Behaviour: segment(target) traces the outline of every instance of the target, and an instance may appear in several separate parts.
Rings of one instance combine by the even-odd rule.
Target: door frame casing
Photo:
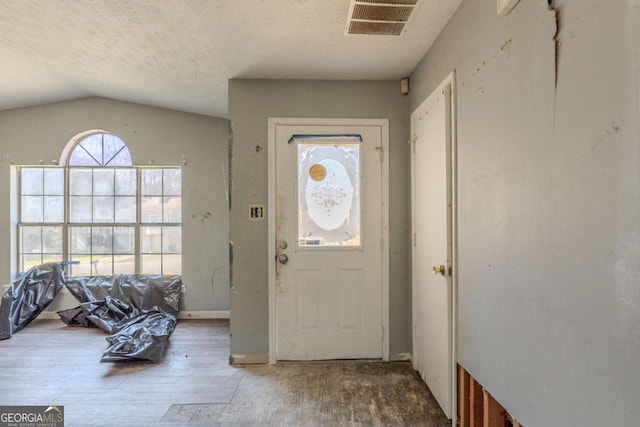
[[[448,231],[451,244],[451,301],[449,302],[451,310],[451,324],[450,328],[451,338],[451,411],[454,421],[457,414],[457,368],[458,350],[457,321],[458,279],[458,212],[457,189],[457,115],[456,92],[456,75],[454,70],[439,84],[435,87],[425,99],[411,114],[411,143],[414,144],[414,121],[426,107],[432,95],[443,90],[446,86],[450,86],[450,128],[451,136],[447,159],[449,164],[447,166],[451,188],[447,190],[451,192],[450,196],[451,204],[451,225]],[[414,166],[414,155],[412,150],[411,157],[411,222],[412,230],[411,235],[412,263],[415,263],[415,246],[413,242],[415,230],[414,194],[416,187],[413,174]],[[415,301],[412,297],[412,331],[415,331]],[[414,271],[412,266],[412,296],[414,293]]]
[[[382,186],[381,190],[382,202],[381,208],[382,260],[381,270],[382,286],[382,338],[382,360],[389,361],[389,163],[388,159],[389,141],[389,119],[356,119],[334,118],[268,118],[268,200],[267,209],[268,227],[269,303],[269,363],[274,364],[277,360],[277,352],[276,281],[276,201],[276,131],[278,126],[355,126],[380,127],[381,131],[382,157]]]

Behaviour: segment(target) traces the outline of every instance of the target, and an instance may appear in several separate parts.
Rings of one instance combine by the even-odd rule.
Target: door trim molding
[[[334,118],[268,118],[268,203],[267,208],[268,216],[268,238],[269,292],[268,298],[269,316],[269,363],[274,364],[277,360],[276,346],[277,342],[276,303],[276,214],[276,126],[298,126],[302,125],[317,126],[365,126],[380,127],[381,131],[382,151],[382,222],[381,227],[383,243],[382,248],[382,326],[383,330],[382,357],[384,361],[389,361],[389,160],[389,119],[356,119]]]
[[[452,264],[451,277],[452,290],[451,295],[451,359],[451,409],[452,417],[456,416],[458,410],[457,383],[458,345],[457,325],[458,321],[457,305],[458,297],[458,204],[457,187],[458,183],[457,176],[457,104],[456,73],[454,69],[446,78],[434,88],[424,100],[411,114],[411,134],[413,139],[414,131],[413,124],[416,116],[423,111],[432,95],[438,91],[443,91],[448,85],[450,89],[450,123],[451,141],[449,165],[450,169],[449,176],[451,184],[451,260]],[[411,157],[411,186],[412,196],[411,219],[412,261],[414,257],[415,247],[413,243],[413,235],[415,228],[415,219],[413,198],[415,186],[413,173],[414,167],[414,157],[412,152]],[[412,339],[415,323],[415,302],[412,298]],[[412,294],[414,283],[414,273],[412,268]]]

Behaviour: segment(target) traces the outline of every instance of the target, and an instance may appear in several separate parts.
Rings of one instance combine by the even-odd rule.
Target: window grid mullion
[[[94,187],[95,181],[94,176],[94,172],[95,168],[91,168],[91,219],[90,232],[89,234],[90,238],[89,242],[90,242],[89,246],[90,250],[90,261],[91,275],[93,275],[93,271],[95,266],[94,261],[94,230],[96,226],[94,215],[94,208],[95,200]],[[97,267],[96,272],[97,274]]]
[[[70,198],[71,200],[70,191],[70,168],[65,166],[64,171],[64,213],[63,217],[64,219],[62,227],[62,244],[63,260],[71,261],[71,257],[69,249],[69,237],[70,229],[69,225],[70,221]],[[67,274],[73,270],[73,265],[67,265],[68,270],[66,272]]]
[[[116,219],[116,171],[114,168],[113,173],[113,186],[112,201],[113,215],[113,219],[114,227],[117,222]]]
[[[17,213],[18,217],[18,235],[17,240],[18,246],[17,261],[16,272],[20,272],[22,269],[22,258],[23,260],[22,253],[22,201],[23,197],[22,192],[22,168],[18,166],[17,171],[17,186],[19,198],[18,203]]]
[[[165,170],[164,167],[161,171],[161,194],[160,198],[161,204],[161,214],[160,237],[160,266],[161,274],[164,274],[164,229],[163,224],[164,226],[165,217],[164,206],[165,208],[164,199],[165,190],[164,187],[164,178]]]
[[[42,181],[41,183],[42,187],[41,202],[42,206],[41,219],[42,217],[41,223],[45,223],[45,169],[41,167],[42,173]],[[42,239],[41,241],[41,253],[42,253]],[[41,260],[43,259],[42,255],[41,256]]]
[[[44,231],[44,227],[42,224],[40,227],[40,264],[43,264],[44,262],[44,234],[43,229]],[[44,185],[43,188],[44,190]]]
[[[94,232],[95,228],[97,225],[92,222],[91,226],[90,227],[90,259],[91,271],[91,275],[93,275],[93,272],[94,266],[97,274],[97,265],[94,264]]]
[[[111,228],[111,273],[113,276],[114,272],[115,254],[115,223]],[[115,216],[115,211],[114,214]]]
[[[19,198],[18,205],[18,214],[19,222],[22,223],[22,202],[23,198],[22,185],[22,174],[23,168],[19,167],[17,173],[18,177],[17,178],[17,182]]]
[[[160,229],[160,266],[161,274],[164,274],[164,228],[161,224]]]
[[[134,244],[134,249],[135,253],[134,258],[134,270],[136,274],[140,274],[142,270],[142,246],[141,242],[142,236],[141,230],[142,216],[142,168],[138,167],[136,170],[136,220]]]
[[[91,168],[91,224],[95,223],[94,212],[95,195],[94,192],[94,168]]]
[[[111,229],[111,274],[115,274],[115,230],[117,222],[116,221],[116,195],[115,197],[116,189],[116,171],[117,170],[113,169],[113,190],[112,195],[113,225]],[[103,147],[103,159],[104,157],[104,145]]]

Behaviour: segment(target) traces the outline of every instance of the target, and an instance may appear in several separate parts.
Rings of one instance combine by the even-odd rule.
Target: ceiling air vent
[[[392,35],[396,36],[402,33],[418,0],[351,0],[345,33],[349,35],[357,34],[362,35]]]

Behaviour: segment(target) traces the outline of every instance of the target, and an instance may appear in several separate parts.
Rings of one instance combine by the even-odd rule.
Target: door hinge
[[[385,241],[384,238],[381,238],[380,244],[381,248],[381,252],[384,252]]]
[[[415,232],[413,235],[413,245],[416,246],[417,242],[417,236]]]
[[[383,146],[379,146],[375,149],[378,150],[380,154],[380,161],[383,162],[384,160],[384,148]]]

